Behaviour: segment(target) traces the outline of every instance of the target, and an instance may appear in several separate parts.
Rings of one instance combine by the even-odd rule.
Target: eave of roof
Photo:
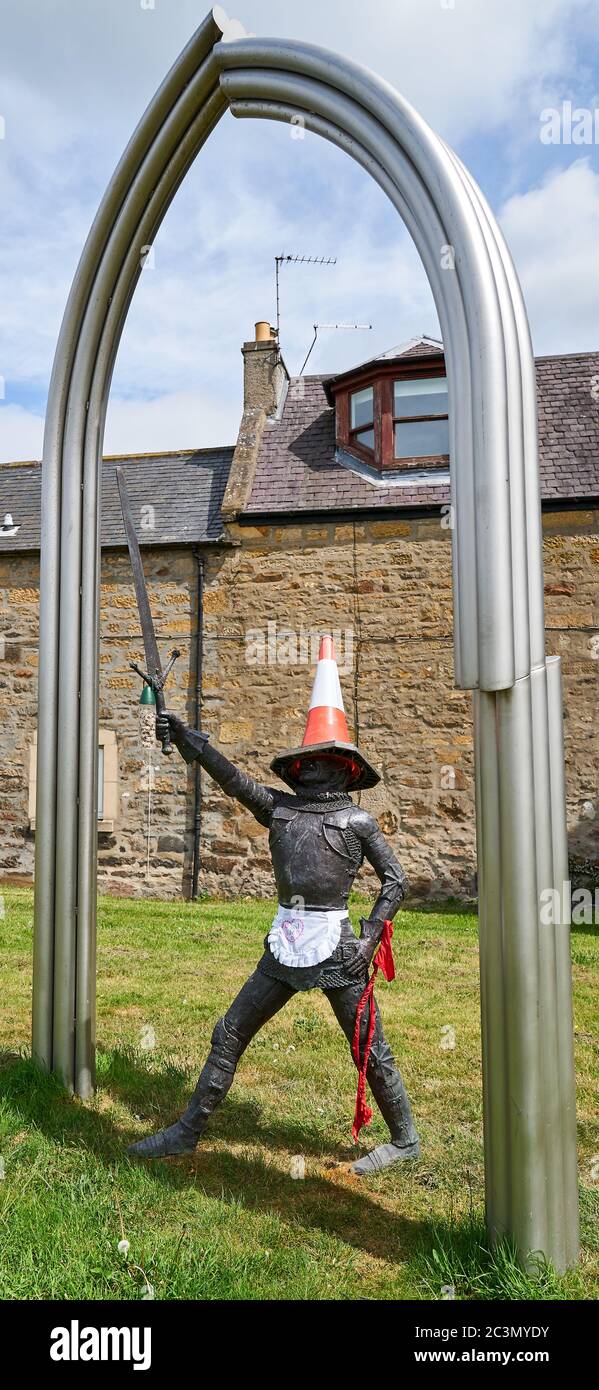
[[[260,518],[294,520],[331,515],[339,517],[386,512],[430,514],[449,502],[449,485],[438,476],[425,480],[417,469],[397,487],[378,477],[373,481],[339,462],[335,445],[334,410],[327,402],[326,387],[342,377],[312,375],[292,380],[281,418],[266,424],[248,503],[238,520],[248,525]],[[125,541],[114,474],[117,463],[130,470],[129,486],[134,506],[154,508],[154,529],[140,528],[140,544],[168,546],[227,543],[220,510],[233,456],[233,447],[105,457],[103,467],[102,547],[123,548]],[[594,392],[599,373],[599,352],[541,356],[536,359],[541,490],[544,508],[594,506],[599,498],[599,412]],[[41,495],[41,464],[36,461],[16,461],[0,465],[0,517],[11,512],[18,529],[15,536],[0,536],[0,553],[39,550]],[[371,361],[388,364],[397,358],[407,359],[406,345]],[[417,340],[421,347],[432,340]]]

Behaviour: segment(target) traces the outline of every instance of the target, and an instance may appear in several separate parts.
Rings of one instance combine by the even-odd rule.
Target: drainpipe
[[[197,619],[196,642],[196,676],[194,710],[194,728],[201,732],[202,706],[203,629],[203,612],[204,566],[202,553],[194,549],[193,553],[197,566]],[[196,901],[198,894],[198,885],[200,866],[200,844],[202,813],[202,799],[201,768],[197,759],[194,763],[194,827],[192,873],[191,899]]]

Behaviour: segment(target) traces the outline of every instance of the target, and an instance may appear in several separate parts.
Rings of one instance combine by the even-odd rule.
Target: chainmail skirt
[[[332,954],[323,961],[313,966],[301,967],[287,966],[276,960],[268,944],[268,936],[264,940],[265,951],[256,968],[263,974],[284,983],[294,990],[301,991],[317,988],[325,990],[343,988],[361,981],[366,982],[368,971],[365,961],[359,970],[354,966],[353,972],[350,967],[358,955],[358,941],[348,917],[342,924],[340,941]]]

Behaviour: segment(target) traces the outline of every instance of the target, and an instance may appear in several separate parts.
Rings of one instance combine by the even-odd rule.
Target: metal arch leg
[[[490,1238],[512,1237],[526,1264],[534,1264],[535,1254],[542,1252],[562,1271],[578,1259],[578,1223],[569,934],[568,923],[544,919],[543,906],[549,889],[561,905],[568,876],[563,791],[563,740],[559,660],[554,658],[506,691],[474,694],[479,864],[479,910],[486,1206]]]

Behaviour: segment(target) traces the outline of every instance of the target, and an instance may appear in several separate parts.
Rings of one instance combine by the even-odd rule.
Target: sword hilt
[[[165,703],[163,691],[168,676],[177,658],[181,655],[180,650],[175,648],[172,652],[169,661],[165,667],[160,680],[154,683],[154,690],[156,701],[157,712],[162,713],[165,711]],[[174,750],[170,738],[168,731],[162,742],[162,753],[166,756],[170,756]]]
[[[181,653],[179,649],[174,648],[168,661],[163,671],[161,683],[163,688],[166,683],[169,674],[174,665],[175,661],[180,657]]]
[[[146,672],[135,662],[129,662],[132,671],[136,671],[138,674],[154,692],[154,699],[156,699],[156,714],[165,714],[167,707],[164,700],[163,681],[156,681],[150,676],[146,676]],[[170,758],[172,751],[171,736],[168,732],[161,741],[165,758]]]
[[[157,716],[164,714],[166,711],[166,707],[162,685],[155,682],[153,686],[155,695]],[[170,737],[170,731],[168,731],[161,740],[163,755],[170,756],[173,751],[173,747]]]
[[[140,668],[138,664],[132,661],[130,666],[154,692],[157,716],[164,714],[166,710],[163,688],[165,676],[157,680],[151,677]],[[173,747],[170,736],[168,731],[161,741],[163,755],[172,756]],[[171,668],[180,652],[175,651],[172,655],[166,674]]]

